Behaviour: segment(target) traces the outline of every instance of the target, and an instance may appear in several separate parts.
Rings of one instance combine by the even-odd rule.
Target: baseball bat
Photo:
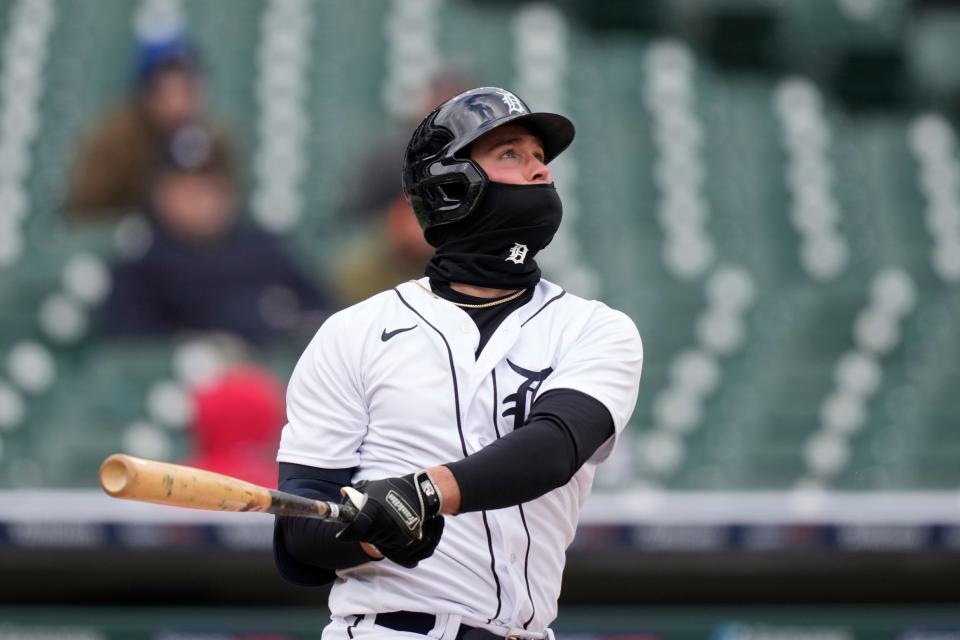
[[[348,523],[356,516],[357,510],[353,505],[316,500],[259,486],[230,476],[187,466],[139,458],[123,454],[113,454],[103,461],[99,474],[101,487],[109,495],[114,497],[196,509],[219,511],[260,512],[278,515],[316,518]]]

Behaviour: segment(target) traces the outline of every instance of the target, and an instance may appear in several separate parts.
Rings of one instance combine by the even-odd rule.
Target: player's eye
[[[506,149],[499,155],[499,159],[512,159],[518,157],[516,152],[512,149]]]

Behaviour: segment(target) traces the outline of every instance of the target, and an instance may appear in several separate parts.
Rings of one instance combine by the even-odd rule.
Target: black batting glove
[[[378,550],[388,559],[404,567],[413,569],[419,562],[431,556],[439,543],[444,529],[444,520],[443,516],[438,515],[427,518],[422,527],[422,536],[420,540],[411,542],[401,548],[383,548],[378,546]]]
[[[365,496],[362,506],[344,490],[345,501],[349,501],[360,508],[357,517],[336,535],[342,540],[364,542],[375,545],[381,551],[402,549],[412,542],[421,540],[425,521],[440,512],[440,496],[436,486],[425,471],[420,471],[415,474],[357,483],[354,488]]]

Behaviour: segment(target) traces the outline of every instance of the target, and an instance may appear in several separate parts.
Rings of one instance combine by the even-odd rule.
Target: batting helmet
[[[481,87],[464,92],[444,102],[425,118],[414,132],[406,150],[402,178],[403,191],[412,207],[420,225],[424,230],[463,219],[473,211],[483,195],[489,180],[482,168],[469,158],[469,145],[480,136],[497,127],[510,123],[523,126],[540,139],[544,148],[545,162],[549,163],[573,141],[575,131],[573,124],[563,116],[551,113],[532,113],[527,105],[513,93],[497,87]]]

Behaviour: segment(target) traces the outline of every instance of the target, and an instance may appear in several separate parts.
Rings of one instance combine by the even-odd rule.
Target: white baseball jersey
[[[625,314],[570,294],[542,279],[529,302],[504,318],[477,359],[479,331],[466,311],[429,293],[427,278],[379,294],[330,317],[305,350],[291,378],[287,398],[289,421],[282,433],[278,461],[324,468],[358,468],[354,481],[401,475],[464,458],[522,425],[536,396],[552,389],[573,389],[589,395],[606,405],[620,434],[636,405],[643,349],[636,327]],[[513,627],[541,633],[556,616],[566,549],[573,539],[581,506],[590,491],[596,466],[610,454],[617,437],[613,437],[563,486],[521,506],[449,516],[436,553],[411,571],[386,560],[339,571],[328,602],[335,617],[402,610],[461,615],[464,623],[504,634]]]

